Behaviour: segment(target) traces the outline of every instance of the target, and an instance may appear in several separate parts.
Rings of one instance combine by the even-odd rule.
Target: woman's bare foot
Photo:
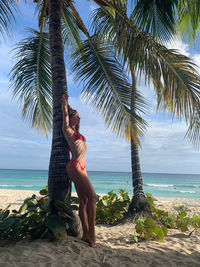
[[[88,243],[89,243],[90,246],[94,248],[96,248],[100,247],[100,245],[90,238],[86,237],[82,237],[82,240]]]

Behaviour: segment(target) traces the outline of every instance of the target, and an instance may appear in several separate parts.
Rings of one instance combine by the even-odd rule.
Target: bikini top
[[[75,132],[75,141],[78,140],[83,140],[81,141],[86,142],[86,138],[84,136],[77,132]]]
[[[82,140],[80,141],[86,142],[86,138],[84,136],[77,132],[74,132],[75,136],[75,141],[78,140]],[[71,149],[72,148],[68,147],[68,151],[71,151]]]

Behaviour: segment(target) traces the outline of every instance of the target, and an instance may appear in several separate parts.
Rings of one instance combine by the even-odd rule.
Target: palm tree
[[[69,42],[69,34],[72,36],[80,49],[84,49],[84,45],[79,36],[77,26],[81,29],[88,39],[86,41],[93,57],[92,59],[98,70],[98,75],[94,74],[94,69],[89,71],[83,61],[85,71],[93,78],[88,86],[95,91],[101,90],[102,95],[100,108],[104,110],[104,115],[109,124],[112,124],[116,132],[122,135],[127,135],[126,130],[131,123],[129,106],[130,92],[130,86],[123,72],[123,69],[117,62],[110,47],[97,38],[91,37],[79,15],[75,8],[71,2],[65,2],[62,7],[61,1],[50,0],[42,3],[38,3],[40,32],[31,30],[32,36],[19,43],[16,49],[16,56],[18,61],[11,71],[11,77],[14,95],[19,97],[24,103],[23,112],[23,116],[31,122],[33,126],[43,130],[47,133],[51,126],[51,119],[53,116],[53,134],[52,147],[49,171],[49,180],[48,184],[51,201],[53,207],[54,200],[64,200],[65,197],[70,194],[70,185],[65,166],[69,159],[67,144],[64,138],[61,130],[62,118],[61,106],[58,100],[61,98],[62,94],[67,92],[67,84],[65,74],[65,69],[63,55],[63,50],[62,33],[64,41]],[[142,128],[143,120],[137,115],[135,115],[134,128]],[[112,111],[109,113],[106,100],[112,105]],[[44,31],[46,25],[49,21],[49,34]],[[51,101],[53,98],[53,112],[51,109]],[[51,74],[52,76],[52,94],[51,91]],[[61,30],[61,21],[63,29]]]
[[[154,38],[160,42],[163,42],[173,40],[174,36],[178,35],[182,36],[184,40],[190,43],[195,42],[197,35],[199,31],[200,19],[200,0],[195,1],[187,0],[180,1],[174,0],[167,1],[151,0],[137,0],[135,3],[136,5],[132,14],[134,19],[142,30],[151,34]],[[189,127],[186,136],[191,140],[195,147],[199,147],[200,143],[200,117],[199,106],[196,106],[194,111],[190,118]]]
[[[131,110],[136,113],[134,100],[137,95],[137,81],[136,72],[139,76],[143,73],[146,79],[153,81],[154,87],[159,97],[159,103],[160,107],[162,102],[166,108],[168,106],[171,112],[179,117],[186,111],[185,118],[188,119],[192,109],[196,109],[198,105],[198,98],[195,97],[196,92],[192,90],[193,85],[187,83],[182,72],[184,69],[188,71],[187,76],[194,66],[187,57],[180,55],[175,51],[167,49],[158,42],[164,41],[163,33],[167,41],[175,32],[174,26],[175,22],[174,15],[174,6],[168,7],[164,1],[156,8],[151,6],[157,1],[140,1],[129,17],[127,15],[127,1],[118,1],[115,7],[117,10],[113,16],[114,12],[111,14],[108,9],[98,9],[95,13],[93,23],[96,27],[96,32],[100,33],[112,40],[115,47],[119,55],[123,58],[125,63],[130,71],[132,80],[132,95]],[[132,136],[130,131],[132,177],[134,192],[134,196],[130,205],[129,210],[130,214],[146,211],[149,212],[150,208],[143,192],[142,178],[140,166],[138,147],[138,142]],[[137,21],[141,29],[151,33],[152,37],[148,36],[144,38],[144,32],[139,31],[133,18]],[[193,132],[196,137],[198,133],[198,126]],[[144,14],[144,5],[146,5],[146,13]],[[184,84],[185,92],[181,88]],[[193,78],[198,76],[196,72]],[[197,81],[197,88],[199,91],[199,86]],[[123,16],[120,15],[123,9]],[[195,83],[195,78],[192,82]],[[158,41],[156,43],[153,39]],[[157,12],[155,15],[155,9]]]
[[[59,101],[64,93],[67,93],[67,88],[66,73],[64,59],[64,55],[62,37],[61,17],[62,11],[62,4],[63,4],[61,0],[49,0],[49,31],[50,53],[51,64],[52,82],[52,89],[53,111],[53,121],[52,144],[51,155],[50,159],[49,172],[49,180],[48,187],[49,193],[52,199],[52,203],[56,199],[64,200],[64,199],[69,193],[70,188],[69,185],[69,180],[66,173],[66,160],[62,160],[65,158],[69,160],[69,156],[67,152],[65,141],[64,137],[61,131],[62,119],[62,115],[61,106]]]
[[[53,182],[49,182],[49,193],[53,203],[54,199],[63,200],[66,195],[70,193],[70,183],[65,170],[66,163],[69,159],[69,155],[66,149],[67,145],[61,130],[62,118],[62,113],[59,101],[64,93],[67,93],[67,87],[62,38],[61,22],[62,6],[62,1],[44,1],[42,4],[38,3],[39,11],[39,20],[40,32],[31,30],[32,36],[20,42],[15,50],[18,61],[11,71],[12,74],[11,79],[13,82],[13,92],[14,96],[19,96],[20,100],[24,102],[22,114],[24,118],[30,120],[33,127],[44,130],[47,136],[48,130],[53,129],[52,136],[52,149],[49,170],[49,176]],[[49,14],[49,33],[44,32],[47,11]],[[53,127],[52,124],[52,116],[53,118]]]
[[[131,135],[130,145],[131,143],[131,161],[132,177],[133,193],[133,197],[128,210],[128,216],[133,214],[138,213],[141,215],[141,213],[147,213],[147,214],[151,213],[150,206],[145,196],[143,189],[143,184],[139,155],[139,148],[137,140],[135,140]],[[132,112],[136,112],[135,106],[135,102],[137,91],[137,80],[136,75],[134,69],[131,69],[132,87],[132,91],[131,108]]]
[[[66,195],[70,191],[68,178],[65,169],[69,156],[66,151],[67,145],[63,137],[61,128],[62,118],[61,106],[58,101],[62,94],[67,92],[67,87],[63,55],[63,45],[61,36],[67,34],[63,41],[69,42],[69,33],[77,43],[78,49],[73,55],[73,68],[76,78],[85,82],[84,95],[86,99],[90,99],[97,109],[101,111],[106,123],[117,134],[133,140],[139,142],[139,136],[144,133],[145,123],[139,114],[143,109],[144,102],[137,91],[134,97],[134,101],[131,102],[132,93],[131,86],[124,73],[124,69],[117,60],[112,46],[107,41],[100,38],[96,35],[91,36],[71,1],[65,1],[61,6],[61,1],[49,0],[51,1],[38,2],[40,33],[32,31],[34,35],[20,43],[17,52],[18,61],[11,71],[15,95],[20,97],[24,102],[23,112],[25,117],[30,119],[33,125],[46,131],[51,127],[51,101],[53,97],[53,136],[49,175],[49,190],[50,196],[53,201],[57,199],[63,200]],[[180,55],[175,51],[167,49],[153,40],[149,35],[141,31],[132,19],[128,18],[125,12],[118,6],[120,1],[94,0],[100,7],[102,12],[106,13],[107,17],[114,21],[114,27],[119,21],[120,30],[114,34],[115,44],[117,43],[118,53],[123,59],[125,66],[129,60],[134,72],[138,71],[145,74],[146,78],[155,82],[157,91],[163,94],[171,107],[171,111],[180,115],[186,110],[185,116],[189,118],[190,112],[196,104],[195,91],[199,97],[199,79],[189,58]],[[77,26],[88,39],[82,42],[78,34]],[[49,23],[49,34],[44,32],[45,25]],[[51,72],[52,74],[52,96],[51,93]],[[50,58],[49,53],[51,53],[51,69],[50,66]],[[64,30],[61,32],[61,22]],[[181,99],[177,101],[179,94]]]

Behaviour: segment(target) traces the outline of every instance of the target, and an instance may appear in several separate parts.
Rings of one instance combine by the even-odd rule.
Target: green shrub
[[[199,232],[200,232],[200,217],[196,215],[192,215],[194,216],[191,218],[187,216],[187,213],[185,208],[183,205],[179,206],[179,209],[177,214],[173,214],[171,215],[166,211],[161,210],[156,208],[152,198],[152,195],[148,193],[147,195],[147,199],[149,203],[151,208],[152,214],[158,221],[162,223],[162,225],[168,228],[180,229],[182,233],[183,232],[189,231],[189,226],[193,226],[194,228],[190,234],[188,235],[191,235],[195,230]]]
[[[163,241],[165,236],[166,235],[168,231],[166,227],[162,225],[156,224],[153,219],[149,217],[144,217],[146,218],[139,218],[136,222],[136,227],[135,225],[136,232],[140,235],[137,237],[138,236],[134,236],[134,240],[137,242],[143,240],[148,240],[150,239],[158,241]]]
[[[113,190],[107,193],[109,194],[102,196],[103,197],[98,196],[98,200],[96,210],[96,224],[112,224],[116,222],[118,220],[123,217],[124,213],[127,212],[130,203],[130,199],[128,194],[125,190],[121,189],[119,191],[119,195],[115,194]]]
[[[10,213],[9,206],[5,209],[0,211],[0,240],[7,240],[22,239],[28,237],[32,239],[43,238],[48,238],[46,237],[62,239],[66,236],[66,230],[68,227],[68,223],[69,217],[64,216],[65,211],[74,210],[78,209],[77,205],[79,202],[78,198],[73,197],[67,198],[64,202],[58,201],[54,202],[58,210],[58,215],[52,214],[50,212],[50,204],[47,187],[46,187],[40,191],[41,197],[36,197],[36,195],[26,198],[21,206],[18,211],[14,210]]]

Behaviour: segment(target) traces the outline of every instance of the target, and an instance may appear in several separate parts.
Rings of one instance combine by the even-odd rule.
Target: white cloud
[[[168,42],[166,46],[170,49],[176,49],[182,54],[188,56],[190,56],[190,50],[189,52],[190,48],[189,45],[185,43],[180,39],[178,37],[173,40],[175,41]]]
[[[200,54],[194,54],[193,57],[194,62],[197,66],[197,70],[200,75]]]
[[[144,139],[143,144],[141,155],[142,166],[144,171],[151,172],[164,172],[187,173],[199,173],[200,170],[199,165],[199,159],[200,155],[198,151],[194,149],[193,145],[192,145],[187,138],[184,138],[187,130],[187,126],[183,123],[177,122],[171,123],[170,121],[162,122],[151,122],[149,129]]]
[[[190,57],[197,66],[197,69],[200,74],[200,53],[192,53],[190,52],[190,48],[189,44],[184,43],[181,39],[178,39],[178,36],[174,41],[173,43],[167,43],[167,47],[173,49],[177,49],[180,53],[189,57]]]

